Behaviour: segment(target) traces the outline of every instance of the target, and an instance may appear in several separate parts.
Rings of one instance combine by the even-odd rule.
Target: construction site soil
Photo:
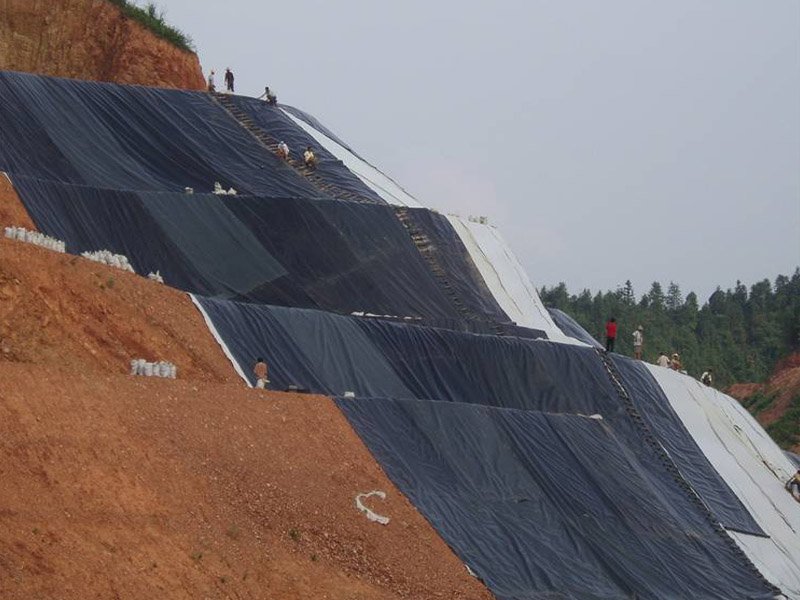
[[[779,361],[769,379],[764,383],[742,383],[731,386],[726,392],[741,402],[745,402],[758,393],[770,400],[766,406],[760,407],[755,417],[763,427],[767,427],[783,419],[791,419],[792,402],[800,397],[800,353],[796,352]],[[800,442],[786,446],[787,450],[800,454]],[[795,439],[800,439],[800,423],[795,421],[793,428]]]
[[[413,507],[392,485],[332,401],[324,397],[267,392],[244,388],[186,295],[146,279],[83,259],[4,239],[0,241],[0,519],[0,599],[175,598],[366,599],[413,598],[483,599],[492,598]],[[178,380],[128,376],[130,358],[165,359],[178,365]],[[368,520],[355,506],[355,495],[375,490],[386,491],[386,501],[368,502],[375,511],[392,519],[386,527]]]
[[[12,226],[24,227],[29,230],[36,230],[35,226],[16,193],[9,179],[4,173],[0,173],[0,226]]]

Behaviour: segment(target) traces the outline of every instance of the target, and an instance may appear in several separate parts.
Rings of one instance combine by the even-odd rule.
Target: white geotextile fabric
[[[784,488],[784,484],[796,470],[789,460],[752,416],[735,400],[704,385],[692,378],[658,366],[647,365],[669,400],[671,405],[708,459],[749,511],[769,539],[733,532],[729,532],[765,577],[782,589],[787,596],[800,600],[800,506]]]
[[[195,306],[201,314],[210,332],[219,345],[237,373],[244,381],[248,387],[252,387],[252,385],[225,342],[211,319],[201,304],[197,299],[195,295],[190,293],[189,296]]]
[[[370,188],[389,204],[399,206],[422,207],[421,204],[390,178],[368,163],[356,156],[338,143],[300,119],[284,110],[284,114],[305,131],[317,140],[320,145],[337,158],[366,185]]]
[[[519,325],[544,331],[551,340],[580,344],[584,344],[564,335],[562,331],[556,326],[527,275],[510,248],[495,226],[473,222],[455,215],[447,215],[448,219],[464,244],[489,289],[504,312]]]

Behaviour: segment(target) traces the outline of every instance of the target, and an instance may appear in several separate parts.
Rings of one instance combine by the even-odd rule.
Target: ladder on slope
[[[284,162],[305,178],[317,189],[327,195],[337,199],[361,203],[378,204],[375,200],[361,196],[353,192],[341,188],[326,180],[317,173],[315,169],[309,168],[303,161],[288,157]],[[277,157],[278,141],[255,123],[249,115],[235,105],[229,94],[215,92],[210,95],[226,111],[245,129],[273,154]]]
[[[426,262],[435,279],[460,316],[468,321],[480,321],[487,322],[487,320],[465,305],[450,282],[446,272],[436,254],[434,245],[425,233],[421,231],[414,221],[407,207],[395,207],[395,214],[408,233],[420,254]],[[491,323],[494,334],[499,335],[505,335],[504,329],[496,323]]]

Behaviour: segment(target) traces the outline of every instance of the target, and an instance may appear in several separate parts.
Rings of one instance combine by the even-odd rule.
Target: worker
[[[711,387],[713,386],[713,370],[710,368],[701,374],[701,382],[705,385]]]
[[[791,494],[796,501],[800,502],[800,469],[796,472],[793,477],[788,480],[785,485],[785,489]]]
[[[304,162],[307,168],[312,169],[316,169],[317,163],[317,159],[311,146],[308,146],[304,153],[303,158],[304,156]]]
[[[212,69],[209,74],[208,79],[207,85],[208,87],[208,92],[212,93],[216,91],[215,88],[215,80],[214,82],[215,71]]]
[[[643,352],[643,328],[640,324],[633,333],[633,338],[634,358],[641,361]]]
[[[289,156],[289,147],[284,141],[280,141],[277,148],[276,152],[279,157],[284,160],[288,160]]]
[[[271,92],[270,88],[267,85],[265,88],[265,93],[258,97],[258,99],[264,99],[266,103],[273,106],[277,104],[277,96]]]
[[[268,368],[262,357],[258,357],[255,365],[253,371],[256,376],[256,383],[255,387],[258,389],[265,389],[270,382],[268,378]]]
[[[226,86],[227,92],[234,93],[234,75],[229,66],[225,73],[224,79]]]
[[[617,326],[616,319],[612,316],[606,324],[606,352],[613,352],[616,338],[617,334]]]
[[[670,362],[669,358],[666,353],[662,351],[659,356],[656,362],[657,365],[661,367],[668,368],[669,368],[670,364]]]
[[[678,353],[673,353],[670,362],[670,368],[675,371],[681,371],[682,368],[680,356]]]

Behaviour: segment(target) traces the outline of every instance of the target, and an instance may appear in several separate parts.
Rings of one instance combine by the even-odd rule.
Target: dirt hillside
[[[36,228],[18,197],[9,179],[4,173],[0,172],[0,227],[13,226],[24,227],[29,230],[36,230]]]
[[[122,83],[199,90],[204,88],[204,78],[197,55],[179,49],[123,15],[118,7],[105,0],[0,0],[0,70],[22,71],[54,76]]]
[[[800,454],[800,353],[795,353],[780,361],[768,381],[764,384],[744,383],[731,386],[726,392],[738,400],[754,414],[757,419],[777,441],[786,449]]]
[[[240,381],[186,294],[138,276],[75,256],[56,253],[28,244],[3,238],[0,242],[0,362],[18,362],[55,367],[68,372],[128,373],[131,359],[167,360],[177,365],[179,377],[200,381],[229,382]]]
[[[0,239],[0,482],[0,596],[3,600],[116,598],[203,599],[230,598],[284,600],[303,598],[353,600],[410,599],[487,599],[492,598],[388,479],[331,400],[321,397],[262,392],[243,386],[185,294],[137,276],[74,256],[57,254],[25,243]],[[178,365],[178,381],[128,376],[130,357],[170,360]],[[356,493],[385,490],[387,501],[368,502],[376,512],[392,519],[387,527],[371,522],[354,507]],[[2,206],[23,218],[10,195]]]
[[[267,393],[231,385],[95,374],[65,375],[33,365],[0,363],[0,430],[0,589],[3,600],[39,598],[79,599],[96,598],[232,598],[376,600],[402,598],[490,598],[408,501],[391,485],[334,404],[327,398]],[[387,491],[387,501],[372,504],[375,511],[392,519],[386,527],[369,521],[354,506],[355,494],[374,490]]]

